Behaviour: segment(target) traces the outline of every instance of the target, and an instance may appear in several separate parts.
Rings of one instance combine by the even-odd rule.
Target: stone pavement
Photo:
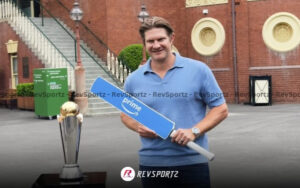
[[[209,133],[210,150],[216,154],[216,159],[210,165],[212,188],[235,187],[285,187],[300,187],[300,123],[300,104],[277,104],[272,106],[259,107],[240,105],[229,105],[230,115],[225,121]],[[0,188],[30,187],[41,173],[59,173],[63,163],[63,158],[59,128],[56,120],[37,119],[33,112],[16,110],[0,109]],[[131,182],[124,182],[120,177],[120,170],[127,165],[138,171],[138,159],[137,152],[140,146],[139,137],[122,124],[118,116],[110,116],[108,117],[86,117],[83,124],[79,157],[79,164],[83,172],[107,171],[106,187],[110,188],[119,187],[140,187],[140,179],[136,178]]]

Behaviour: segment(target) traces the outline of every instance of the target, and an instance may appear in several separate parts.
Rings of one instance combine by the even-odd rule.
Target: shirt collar
[[[173,53],[175,56],[175,62],[172,68],[170,69],[179,68],[183,68],[184,66],[184,62],[182,61],[182,57],[178,54],[180,53]],[[153,73],[153,70],[151,68],[151,57],[142,68],[145,70],[143,70],[144,74],[149,73]]]

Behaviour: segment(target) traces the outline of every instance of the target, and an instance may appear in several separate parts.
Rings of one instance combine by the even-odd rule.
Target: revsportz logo
[[[133,115],[138,116],[138,115],[142,108],[137,104],[133,101],[135,100],[131,100],[127,98],[124,98],[122,101],[121,105],[124,110],[128,113]]]
[[[132,167],[126,166],[128,167],[124,167],[121,171],[121,178],[125,181],[131,181],[135,178],[135,174],[136,176],[136,178],[169,178],[167,179],[178,178],[179,176],[179,172],[177,171],[138,171],[137,175],[136,175],[135,171]]]
[[[132,181],[135,177],[135,172],[133,168],[129,167],[125,167],[121,170],[121,174],[120,174],[122,179],[125,181]]]

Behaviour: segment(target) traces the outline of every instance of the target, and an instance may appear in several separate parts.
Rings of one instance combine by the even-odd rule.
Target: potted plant
[[[22,83],[17,85],[17,99],[18,107],[19,109],[34,110],[34,87],[33,83]]]
[[[25,107],[24,92],[24,88],[23,84],[19,84],[18,86],[17,84],[17,107],[20,109],[24,109]]]

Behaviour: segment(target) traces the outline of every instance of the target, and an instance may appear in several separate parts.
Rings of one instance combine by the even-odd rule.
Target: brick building
[[[127,45],[141,42],[138,32],[140,23],[137,18],[142,2],[146,5],[149,14],[166,18],[174,26],[176,37],[174,44],[179,51],[181,55],[200,60],[206,63],[213,71],[223,91],[228,102],[248,103],[249,99],[249,75],[255,75],[259,76],[266,75],[272,76],[272,82],[273,102],[280,103],[300,102],[300,57],[299,50],[300,26],[299,22],[300,14],[300,1],[296,0],[178,0],[146,0],[142,1],[134,0],[79,0],[80,6],[84,13],[82,21],[104,44],[117,54]],[[19,82],[26,82],[32,80],[31,72],[33,68],[44,66],[41,62],[37,59],[9,26],[6,22],[0,22],[1,59],[0,70],[0,77],[1,89],[6,89],[10,87],[9,83],[11,75],[10,57],[5,48],[5,43],[10,39],[19,40],[18,62],[22,62],[25,56],[29,58],[30,77],[26,79],[22,78],[23,65],[19,63]],[[60,19],[69,27],[74,28],[73,22],[69,17],[69,11],[72,7],[74,1],[66,0],[41,0],[41,4],[50,11],[52,15]],[[94,39],[90,37],[81,29],[81,37],[102,57],[106,50],[100,50],[95,43]],[[208,51],[201,52],[202,48],[197,51],[197,44],[206,46]],[[196,44],[192,44],[192,36],[201,40]],[[220,40],[225,40],[221,45]],[[50,16],[46,12],[44,16]],[[36,6],[34,10],[39,10]],[[210,45],[215,48],[210,49]]]

